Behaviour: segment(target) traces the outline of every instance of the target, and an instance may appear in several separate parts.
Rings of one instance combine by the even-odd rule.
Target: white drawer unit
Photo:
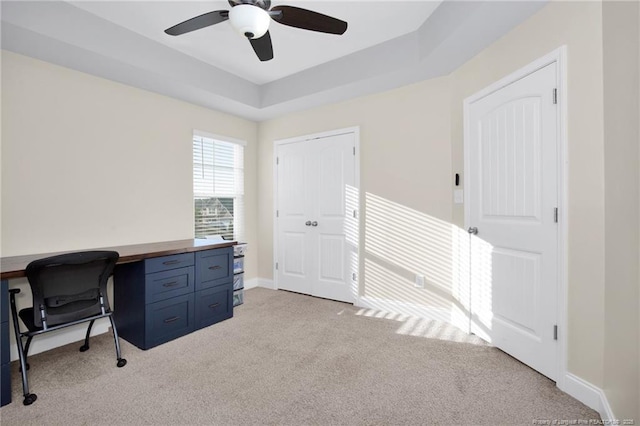
[[[247,248],[247,244],[239,244],[234,247],[233,274],[233,307],[243,304],[244,300],[244,265],[245,253]]]

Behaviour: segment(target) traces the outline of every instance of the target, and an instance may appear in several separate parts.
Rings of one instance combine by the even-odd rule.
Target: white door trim
[[[475,94],[465,99],[463,103],[464,125],[464,205],[465,229],[469,228],[470,206],[469,192],[465,189],[470,187],[469,177],[466,171],[470,170],[470,158],[468,157],[470,138],[468,117],[471,104],[555,62],[557,67],[558,117],[557,129],[558,153],[558,207],[559,211],[558,226],[558,288],[557,292],[558,308],[557,316],[558,326],[558,364],[557,387],[565,391],[567,376],[567,331],[568,275],[567,271],[568,253],[567,249],[568,233],[568,204],[567,200],[568,172],[567,93],[566,46],[562,46],[547,55],[516,71]]]
[[[277,205],[278,195],[277,164],[277,146],[293,143],[352,133],[355,140],[355,187],[360,193],[360,126],[356,126],[317,133],[273,141],[273,200],[274,200],[272,213],[273,221],[273,263],[272,267],[273,275],[273,289],[279,290],[278,279],[278,275],[276,269],[278,249],[277,217],[278,203]],[[358,269],[357,277],[358,292],[355,298],[355,303],[358,300],[361,288],[361,261],[360,256],[361,250],[360,231],[362,224],[362,211],[361,204],[362,196],[358,193],[358,236],[359,240],[357,245]]]

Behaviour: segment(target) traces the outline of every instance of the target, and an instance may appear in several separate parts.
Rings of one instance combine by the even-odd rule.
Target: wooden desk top
[[[188,239],[173,241],[142,244],[92,249],[86,250],[111,250],[116,251],[121,255],[117,264],[139,261],[144,259],[168,255],[184,253],[232,246],[238,244],[234,241],[223,242],[204,239]],[[84,250],[71,250],[60,252],[17,256],[0,258],[0,279],[7,279],[25,277],[25,271],[26,267],[31,261],[55,255]]]

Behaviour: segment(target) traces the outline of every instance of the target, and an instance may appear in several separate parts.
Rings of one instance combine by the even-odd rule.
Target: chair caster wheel
[[[117,367],[121,368],[127,364],[127,360],[123,358],[119,359],[118,358]]]
[[[32,393],[33,394],[29,394],[24,397],[23,403],[25,406],[30,405],[37,400],[37,395]]]
[[[26,370],[28,371],[30,368],[30,366],[27,362],[26,364]],[[20,367],[19,366],[19,370],[20,374],[22,372],[22,368]]]
[[[89,346],[87,345],[82,345],[79,349],[80,352],[84,352],[88,350],[89,350]]]

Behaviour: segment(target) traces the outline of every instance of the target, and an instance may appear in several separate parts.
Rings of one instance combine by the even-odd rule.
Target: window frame
[[[244,238],[246,226],[245,215],[245,192],[245,178],[245,163],[244,159],[245,153],[245,149],[249,143],[244,140],[199,130],[194,128],[192,132],[191,143],[191,200],[192,212],[191,216],[193,220],[192,223],[193,238],[200,238],[196,236],[195,211],[195,201],[196,199],[194,183],[194,164],[193,145],[195,137],[199,137],[221,142],[233,144],[241,146],[243,150],[242,174],[243,176],[242,195],[234,195],[234,211],[233,215],[234,223],[234,232],[233,239],[239,241]],[[241,208],[236,209],[236,199],[241,197]]]

